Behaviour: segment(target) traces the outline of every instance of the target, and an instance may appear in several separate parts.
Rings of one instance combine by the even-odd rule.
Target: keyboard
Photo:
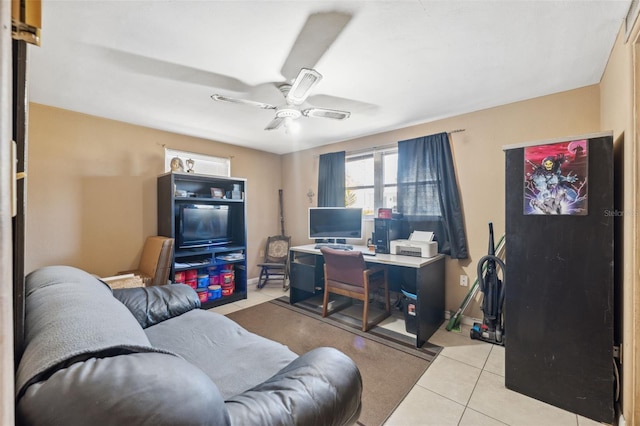
[[[352,245],[342,244],[324,243],[320,243],[315,245],[314,249],[319,249],[323,247],[327,247],[332,249],[345,250],[353,250],[353,246]]]

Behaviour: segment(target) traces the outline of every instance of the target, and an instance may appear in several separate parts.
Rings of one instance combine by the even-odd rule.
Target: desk
[[[421,347],[444,321],[445,303],[444,255],[440,254],[431,258],[424,258],[409,256],[378,253],[374,256],[363,256],[366,264],[379,264],[388,266],[390,290],[398,292],[403,288],[417,296],[416,307],[417,328],[416,347]],[[290,303],[293,304],[324,292],[324,274],[323,270],[324,260],[320,250],[315,248],[315,244],[292,247],[290,251]],[[361,247],[354,246],[354,250],[365,250]]]

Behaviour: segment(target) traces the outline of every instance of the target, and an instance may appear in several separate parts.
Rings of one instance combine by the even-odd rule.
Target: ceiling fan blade
[[[323,75],[312,69],[302,68],[297,77],[291,86],[286,96],[287,103],[295,105],[299,105],[303,103],[317,84],[321,81]]]
[[[335,41],[342,32],[351,19],[353,15],[342,12],[318,12],[309,16],[292,47],[288,56],[281,70],[281,74],[288,80],[293,79],[301,68],[308,67],[306,68],[314,67],[320,59]]]
[[[273,130],[277,129],[283,124],[284,120],[284,118],[280,117],[276,117],[266,126],[264,130]]]
[[[222,89],[235,92],[246,92],[250,90],[251,86],[235,78],[224,75],[211,72],[205,70],[178,64],[133,53],[101,46],[93,46],[107,58],[112,61],[117,65],[135,73],[181,82]]]
[[[351,112],[330,109],[318,108],[311,108],[302,111],[302,114],[307,117],[329,118],[333,119],[342,120],[347,118],[351,116]]]
[[[211,96],[212,100],[219,101],[228,102],[247,105],[256,107],[264,109],[276,109],[276,107],[270,104],[263,103],[254,101],[234,98],[224,96],[217,94]]]
[[[320,94],[313,94],[307,98],[306,102],[312,105],[329,105],[336,109],[343,110],[365,114],[373,113],[380,108],[376,105],[352,99],[343,98],[330,95]]]

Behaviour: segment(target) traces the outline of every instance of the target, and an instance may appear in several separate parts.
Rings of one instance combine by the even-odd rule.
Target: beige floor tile
[[[604,424],[603,423],[584,417],[583,416],[577,415],[578,422],[578,426],[601,426]]]
[[[482,370],[461,362],[442,356],[438,356],[419,380],[417,384],[440,395],[448,398],[463,405],[467,404],[476,385],[478,379]]]
[[[472,342],[467,333],[461,332],[451,331],[447,331],[444,325],[435,331],[435,332],[429,339],[430,342],[437,345],[445,347],[448,346],[456,346],[467,345]]]
[[[259,293],[253,292],[249,292],[246,299],[240,300],[232,303],[242,308],[245,308],[266,302],[271,300],[274,298],[266,294]]]
[[[458,426],[505,426],[505,424],[497,420],[476,411],[469,408],[466,408],[463,415],[461,420]]]
[[[257,282],[252,284],[248,284],[248,292],[249,294],[253,293],[265,295],[272,298],[277,298],[289,295],[289,291],[283,290],[281,281],[270,281],[261,289],[257,289]]]
[[[504,377],[483,370],[469,402],[468,407],[490,417],[510,425],[527,426],[527,425],[536,426],[542,425],[549,426],[562,426],[566,425],[575,426],[577,422],[576,415],[513,391],[506,389],[504,385]]]
[[[505,373],[505,348],[502,346],[492,345],[491,351],[484,367],[484,370],[491,372],[504,377]]]
[[[437,330],[428,341],[444,348],[439,355],[448,357],[465,363],[477,368],[483,368],[491,350],[492,345],[485,342],[470,339],[467,334],[449,332],[441,328]]]
[[[464,406],[419,386],[415,386],[399,406],[385,423],[385,426],[420,426],[435,425],[440,426],[457,425],[464,411]]]

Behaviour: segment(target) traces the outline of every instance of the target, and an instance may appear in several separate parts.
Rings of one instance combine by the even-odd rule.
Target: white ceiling
[[[261,1],[51,0],[43,2],[42,46],[30,48],[30,101],[158,129],[279,153],[291,152],[598,83],[631,0],[441,1],[426,0],[386,1]],[[351,110],[351,117],[343,121],[301,117],[299,133],[263,130],[274,116],[274,111],[211,100],[213,93],[274,104],[284,103],[275,85],[287,81],[281,72],[286,63],[285,76],[292,79],[302,66],[317,69],[324,77],[304,106]],[[348,15],[348,24],[340,31],[330,26],[330,11]],[[322,37],[336,33],[338,38],[322,47]],[[299,49],[293,47],[300,33],[307,38],[298,42]],[[306,24],[309,17],[320,26]]]

